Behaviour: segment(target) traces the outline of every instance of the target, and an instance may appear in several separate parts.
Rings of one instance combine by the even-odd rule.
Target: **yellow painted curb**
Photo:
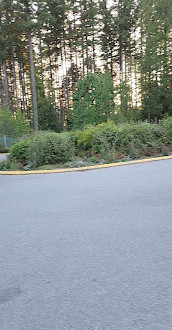
[[[41,170],[21,171],[0,171],[0,175],[22,175],[39,174],[43,174],[60,173],[82,171],[92,170],[106,168],[121,166],[136,164],[144,163],[148,162],[164,160],[172,159],[172,155],[170,156],[168,156],[151,158],[136,160],[124,162],[115,163],[99,165],[90,166],[77,168],[65,168],[61,169],[45,170]]]
[[[5,156],[4,155],[8,156],[10,154],[8,153],[0,153],[0,157],[1,155]]]

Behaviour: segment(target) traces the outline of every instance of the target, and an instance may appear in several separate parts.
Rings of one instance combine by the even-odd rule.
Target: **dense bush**
[[[172,142],[172,117],[168,117],[163,120],[161,125],[162,125],[163,134],[164,142],[168,144],[171,144]]]
[[[32,139],[28,149],[28,162],[33,164],[34,166],[38,166],[44,164],[63,163],[68,161],[71,160],[74,155],[74,146],[71,140],[69,135],[66,133],[62,133],[44,132],[46,133],[41,132],[41,133],[36,134]]]
[[[27,162],[28,149],[30,144],[30,140],[28,139],[24,140],[22,140],[16,143],[11,147],[10,151],[10,155],[13,160],[21,161],[24,164],[28,163]]]
[[[79,80],[76,86],[75,92],[73,96],[73,119],[72,117],[73,128],[79,129],[84,127],[89,124],[94,125],[102,122],[106,122],[108,118],[112,118],[112,113],[113,115],[115,107],[114,100],[114,93],[113,80],[109,72],[104,73],[97,73],[95,74],[91,73],[86,76],[83,80]]]
[[[67,133],[41,132],[32,135],[29,139],[22,140],[13,145],[10,151],[12,161],[20,162],[26,167],[25,169],[33,168],[47,164],[62,164],[66,162],[70,162],[75,156],[86,159],[92,159],[92,157],[96,157],[96,163],[98,159],[102,161],[111,162],[121,159],[128,159],[146,156],[150,156],[156,153],[168,154],[170,150],[170,144],[172,144],[172,118],[166,118],[160,125],[144,123],[136,124],[124,124],[117,126],[112,120],[95,126],[88,125],[85,130],[78,130]]]
[[[10,159],[6,160],[5,160],[1,162],[0,163],[0,171],[6,171],[21,170],[22,168],[22,164],[20,162],[14,161],[10,161]]]
[[[13,138],[20,137],[24,134],[30,131],[30,128],[28,123],[27,123],[25,118],[21,111],[19,110],[18,109],[14,116],[14,114],[9,108],[7,104],[4,104],[0,110],[0,136],[4,136]]]
[[[135,158],[141,155],[149,155],[149,153],[155,152],[159,151],[163,143],[163,131],[161,125],[153,125],[147,123],[135,124],[124,124],[117,126],[111,121],[107,121],[109,122],[100,124],[95,127],[91,126],[82,131],[77,131],[77,143],[78,147],[86,150],[90,150],[90,153],[95,154],[100,153],[102,157],[106,159],[114,158],[121,154]]]
[[[13,145],[10,150],[10,154],[12,159],[19,160],[23,162],[23,164],[27,164],[31,167],[36,167],[44,164],[63,163],[67,161],[71,160],[74,154],[74,146],[70,137],[68,133],[60,133],[62,134],[51,132],[41,132],[36,134],[35,134],[28,140],[22,140]]]
[[[76,143],[79,150],[87,150],[91,148],[92,147],[92,143],[95,132],[97,129],[98,128],[90,125],[89,125],[83,130],[79,130],[75,132]]]

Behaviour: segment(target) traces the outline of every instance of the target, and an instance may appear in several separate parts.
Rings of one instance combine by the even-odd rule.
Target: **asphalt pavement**
[[[1,162],[7,159],[7,155],[5,154],[0,154],[0,162]]]
[[[55,174],[20,176],[0,176],[0,330],[157,330],[172,330],[172,160],[163,161],[82,172]]]

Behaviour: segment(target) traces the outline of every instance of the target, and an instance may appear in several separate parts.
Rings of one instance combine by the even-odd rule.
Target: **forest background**
[[[20,129],[15,131],[16,135],[25,130],[25,122],[36,130],[49,130],[59,132],[73,128],[81,128],[88,124],[96,125],[111,119],[117,123],[140,121],[157,122],[168,115],[172,115],[172,0],[166,0],[69,0],[38,0],[34,1],[24,0],[1,0],[0,5],[0,99],[1,135],[5,134],[10,136],[11,129],[10,120],[16,120]],[[8,125],[4,126],[5,119]]]

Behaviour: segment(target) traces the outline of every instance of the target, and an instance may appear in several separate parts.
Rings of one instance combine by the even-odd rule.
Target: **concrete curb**
[[[2,154],[2,156],[6,155],[7,156],[10,154],[8,153],[0,153],[0,157]]]
[[[164,160],[172,159],[172,155],[170,156],[159,157],[143,159],[124,162],[115,163],[99,165],[90,166],[86,167],[74,168],[55,169],[53,170],[41,170],[21,171],[0,171],[0,175],[21,175],[40,174],[45,174],[58,173],[75,172],[79,171],[81,172],[91,170],[106,168],[121,166],[144,163],[149,162]]]

